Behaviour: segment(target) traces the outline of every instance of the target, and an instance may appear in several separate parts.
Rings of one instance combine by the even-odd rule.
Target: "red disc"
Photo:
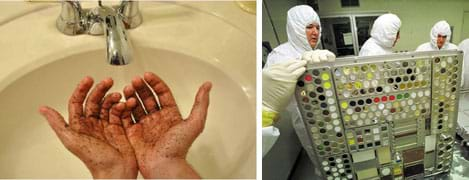
[[[374,102],[376,103],[380,102],[380,98],[376,97],[375,99],[374,97]]]
[[[380,99],[384,102],[387,101],[387,96],[384,96]]]
[[[308,74],[306,75],[305,75],[304,79],[307,81],[311,81],[312,80],[312,76]]]
[[[395,96],[394,95],[390,95],[392,96],[389,96],[389,100],[391,100],[391,101],[395,100]]]

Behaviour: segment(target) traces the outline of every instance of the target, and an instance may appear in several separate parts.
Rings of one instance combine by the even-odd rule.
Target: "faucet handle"
[[[82,13],[84,13],[78,0],[63,0],[62,3],[62,9],[60,14],[56,22],[56,27],[57,25],[58,30],[65,34],[70,35],[74,35],[82,33],[85,29],[83,22],[81,21]]]
[[[142,16],[139,10],[139,8],[138,1],[128,0],[122,0],[122,1],[117,11],[123,22],[126,28],[127,29],[131,29],[136,27],[142,23]]]

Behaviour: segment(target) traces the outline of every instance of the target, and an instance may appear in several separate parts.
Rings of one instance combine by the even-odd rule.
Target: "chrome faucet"
[[[100,35],[104,33],[106,38],[107,61],[112,65],[125,65],[131,62],[132,58],[132,52],[130,40],[126,34],[126,29],[134,28],[142,23],[142,17],[138,8],[138,1],[133,1],[123,0],[119,6],[111,7],[103,6],[100,0],[99,2],[99,6],[93,9],[82,9],[78,0],[64,0],[62,3],[62,10],[56,22],[57,29],[65,34],[70,35],[86,34],[95,35]]]

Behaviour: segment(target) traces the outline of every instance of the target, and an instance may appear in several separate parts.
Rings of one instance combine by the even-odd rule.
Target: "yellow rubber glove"
[[[276,112],[274,112],[266,110],[262,110],[262,127],[264,127],[271,126],[272,124],[274,119],[276,118],[278,113]]]

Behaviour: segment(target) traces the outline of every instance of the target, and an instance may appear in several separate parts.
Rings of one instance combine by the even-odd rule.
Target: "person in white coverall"
[[[390,54],[393,52],[392,49],[395,45],[400,37],[399,33],[401,25],[401,22],[398,16],[394,14],[388,13],[389,14],[384,14],[380,16],[375,20],[370,34],[371,36],[364,44],[359,52],[359,56],[368,56]]]
[[[449,42],[450,41],[451,33],[450,25],[445,21],[438,21],[432,28],[430,32],[430,42],[428,42],[424,43],[417,47],[416,51],[429,51],[448,50],[457,50],[458,48],[457,46]]]
[[[293,124],[303,146],[311,147],[311,142],[305,141],[307,136],[305,127],[301,120],[297,106],[293,96],[297,80],[305,71],[305,67],[307,63],[316,63],[324,61],[330,62],[335,60],[335,55],[329,51],[325,50],[315,50],[319,42],[321,31],[320,20],[316,12],[310,6],[304,5],[299,5],[290,9],[287,14],[287,28],[288,42],[282,44],[275,48],[268,56],[266,65],[263,71],[262,112],[263,138],[263,156],[268,152],[277,139],[280,134],[277,128],[272,126],[274,119],[278,118],[278,114],[288,106],[287,110],[291,112]]]
[[[466,66],[469,66],[469,39],[465,39],[458,45],[458,49],[463,51],[464,52],[463,61],[462,74],[462,78],[461,87],[464,88],[469,88],[469,82],[465,82],[465,81],[469,81],[469,73],[467,70],[469,67]]]
[[[432,28],[430,32],[430,42],[424,43],[417,47],[416,51],[430,51],[449,50],[456,50],[460,49],[454,44],[450,43],[451,31],[450,26],[446,21],[442,20],[442,21],[437,22]],[[464,84],[464,74],[462,77],[461,88]],[[463,74],[464,72],[464,60],[463,62]]]

